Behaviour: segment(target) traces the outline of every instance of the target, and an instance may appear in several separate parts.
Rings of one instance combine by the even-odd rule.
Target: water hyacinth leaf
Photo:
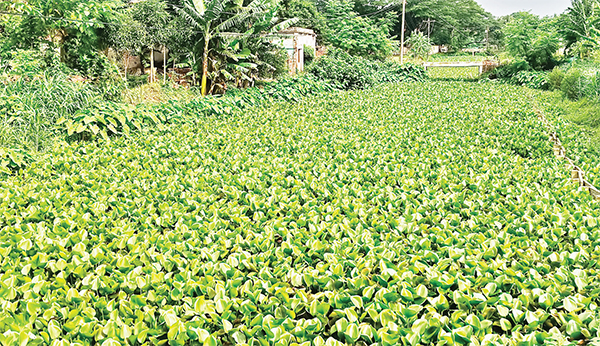
[[[357,341],[360,335],[358,326],[356,324],[352,323],[347,326],[347,329],[343,330],[344,335],[348,343],[353,343]]]
[[[48,324],[48,333],[51,339],[53,340],[58,339],[61,335],[62,333],[60,325],[55,320],[51,320]]]

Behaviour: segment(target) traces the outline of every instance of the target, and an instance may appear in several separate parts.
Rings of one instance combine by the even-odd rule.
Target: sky
[[[475,0],[481,4],[483,8],[497,17],[506,15],[523,10],[530,11],[535,14],[543,16],[556,14],[560,14],[570,6],[571,2],[570,0]]]

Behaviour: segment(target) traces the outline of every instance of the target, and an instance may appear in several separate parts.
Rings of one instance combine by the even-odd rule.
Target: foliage
[[[222,86],[229,82],[235,81],[235,87],[252,86],[257,78],[276,78],[288,71],[287,61],[289,57],[284,47],[274,38],[277,33],[297,23],[298,19],[292,18],[281,21],[276,15],[278,10],[277,6],[270,6],[266,10],[256,14],[252,24],[243,23],[245,33],[235,36],[230,40],[225,40],[213,51],[211,68],[217,76],[216,78],[211,77],[212,85],[220,82]]]
[[[197,117],[193,123],[170,125],[162,131],[151,131],[106,142],[62,143],[42,162],[31,165],[20,176],[2,180],[0,251],[3,280],[0,289],[0,337],[3,344],[159,345],[217,345],[282,343],[303,345],[424,344],[531,345],[553,339],[594,340],[598,332],[596,252],[590,250],[598,240],[599,209],[589,196],[571,184],[563,163],[552,158],[550,144],[521,88],[503,85],[467,83],[415,83],[410,86],[389,85],[365,92],[339,92],[306,99],[299,104],[257,108],[225,118]]]
[[[544,69],[548,70],[553,68],[557,63],[555,55],[559,47],[559,38],[555,20],[545,19],[541,19],[537,16],[527,12],[519,12],[512,15],[503,29],[505,37],[507,50],[516,58],[525,59],[533,69],[539,70]]]
[[[243,89],[230,90],[223,101],[233,100],[239,104],[240,98],[244,102],[240,107],[240,111],[249,108],[274,101],[299,102],[303,98],[310,95],[316,95],[335,90],[334,86],[324,81],[313,78],[309,75],[304,76],[283,78],[275,82],[269,82],[259,87]]]
[[[304,55],[304,62],[307,67],[309,65],[315,60],[316,56],[316,52],[314,48],[310,46],[304,45],[303,49]]]
[[[198,56],[202,55],[202,72],[201,91],[202,95],[207,95],[208,91],[209,58],[210,50],[217,46],[221,38],[219,34],[224,31],[242,23],[259,18],[265,11],[265,5],[262,0],[254,0],[245,6],[240,6],[241,2],[229,0],[186,0],[184,8],[178,8],[178,12],[196,29],[202,31],[202,40],[200,44],[196,45],[195,52]],[[242,66],[238,64],[238,71],[243,73],[247,66]],[[212,72],[217,74],[223,69],[214,69]],[[224,61],[220,60],[216,62],[220,65],[225,65]],[[211,45],[212,40],[218,41]],[[232,46],[230,43],[226,48]],[[252,32],[255,30],[250,28]]]
[[[565,75],[562,80],[560,89],[566,97],[572,100],[580,99],[581,95],[582,87],[581,82],[582,74],[580,70],[576,69],[570,69]]]
[[[297,26],[305,28],[313,29],[317,35],[317,40],[321,41],[323,38],[323,34],[327,29],[326,19],[323,13],[318,10],[315,1],[311,0],[281,0],[279,3],[278,16],[282,18],[298,18]]]
[[[58,61],[58,56],[52,50],[47,50],[43,52],[38,50],[31,50],[15,49],[10,52],[7,61],[6,72],[14,76],[29,78],[34,78],[42,74],[47,70],[60,70],[64,71],[65,69]]]
[[[549,79],[549,73],[542,71],[521,71],[512,77],[512,83],[518,85],[525,86],[534,89],[547,90],[550,88]]]
[[[565,13],[560,17],[560,31],[566,42],[566,48],[570,50],[581,57],[587,57],[596,46],[593,39],[595,26],[594,22],[598,17],[599,4],[597,0],[572,0],[571,5]]]
[[[116,5],[114,0],[92,0],[82,2],[78,0],[31,0],[18,4],[16,10],[24,15],[18,26],[11,35],[11,42],[14,47],[23,48],[40,47],[45,44],[57,48],[60,52],[61,60],[73,68],[78,68],[78,57],[82,55],[93,55],[102,45],[106,27],[104,23],[110,21]]]
[[[424,80],[426,77],[423,69],[414,65],[408,64],[406,66],[393,62],[379,62],[359,57],[353,56],[342,50],[331,49],[326,56],[322,57],[315,62],[308,68],[308,72],[316,77],[316,78],[330,82],[345,90],[354,89],[362,89],[370,87],[383,82],[394,82],[416,80]]]
[[[577,124],[596,129],[600,127],[600,105],[597,99],[584,98],[574,102],[569,102],[568,105],[570,111],[567,118]]]
[[[595,186],[600,186],[600,133],[599,129],[600,121],[600,107],[597,99],[583,98],[577,101],[572,101],[556,93],[542,93],[537,95],[539,104],[557,132],[560,136],[561,141],[566,150],[569,157],[574,160],[575,164],[585,171],[585,179],[591,182]]]
[[[439,45],[449,45],[456,49],[472,46],[483,46],[484,42],[487,37],[486,30],[490,30],[491,44],[498,44],[498,38],[499,24],[492,15],[483,9],[479,3],[473,0],[460,0],[456,1],[440,0],[407,1],[407,27],[410,31],[417,30],[424,32],[431,28],[431,41]],[[435,20],[434,26],[428,26],[426,20]],[[401,26],[397,25],[395,32],[399,36]]]
[[[32,162],[32,157],[25,151],[21,149],[9,148],[0,148],[0,174],[10,174],[25,169],[28,163]]]
[[[96,103],[105,98],[100,88],[88,82],[79,82],[71,81],[70,76],[59,69],[45,71],[40,75],[38,70],[34,76],[25,74],[3,76],[4,82],[0,84],[0,147],[21,148],[32,152],[45,150],[51,143],[54,136],[55,123],[58,118],[69,116]],[[19,71],[24,67],[19,64]]]
[[[324,38],[327,44],[346,51],[352,55],[369,58],[382,60],[390,56],[397,46],[397,42],[390,40],[390,30],[394,22],[392,15],[382,18],[377,21],[372,20],[367,17],[362,17],[353,11],[354,3],[352,0],[333,0],[322,2],[322,11],[326,19],[326,28],[324,32]]]
[[[548,78],[549,86],[551,90],[560,90],[562,82],[565,76],[565,73],[561,68],[555,67],[549,75]]]
[[[140,103],[135,105],[111,102],[105,102],[92,105],[71,115],[63,117],[57,121],[57,125],[64,131],[70,140],[90,140],[101,137],[107,140],[114,136],[128,135],[134,131],[139,131],[145,128],[155,128],[163,129],[165,124],[180,123],[188,122],[200,115],[218,117],[230,115],[247,110],[252,107],[263,105],[276,101],[297,102],[307,95],[333,91],[334,87],[321,81],[306,77],[296,77],[265,84],[262,88],[252,88],[232,90],[225,96],[219,97],[193,98],[186,100],[178,100],[172,99],[167,102],[159,103]]]
[[[531,67],[527,61],[521,60],[515,60],[501,65],[493,71],[490,75],[491,78],[507,79],[511,79],[519,73],[523,71],[530,71]]]
[[[407,44],[410,48],[410,52],[414,58],[420,58],[422,59],[428,56],[431,49],[431,42],[428,37],[423,34],[423,33],[419,31],[415,31],[407,40]]]
[[[164,112],[157,112],[153,109],[147,109],[145,104],[141,104],[136,106],[122,103],[108,102],[103,102],[77,112],[70,117],[63,117],[57,121],[57,125],[62,126],[66,129],[67,135],[70,139],[90,140],[96,137],[101,137],[108,141],[109,136],[122,135],[127,135],[133,130],[139,130],[145,125],[156,126],[160,128],[162,124],[169,122],[169,116]]]

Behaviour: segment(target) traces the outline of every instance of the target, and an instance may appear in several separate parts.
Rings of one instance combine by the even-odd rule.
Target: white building
[[[304,46],[315,51],[316,47],[316,35],[314,30],[296,27],[292,27],[278,32],[277,37],[271,42],[280,44],[285,48],[288,53],[288,67],[291,74],[295,74],[304,71]]]

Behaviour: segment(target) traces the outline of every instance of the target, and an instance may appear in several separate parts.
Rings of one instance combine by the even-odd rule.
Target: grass
[[[585,98],[578,101],[573,101],[566,99],[559,91],[553,92],[539,92],[537,97],[542,108],[553,123],[557,130],[569,156],[586,172],[588,180],[598,188],[600,185],[600,106],[597,101]]]
[[[136,86],[132,88],[128,88],[123,91],[123,102],[132,104],[149,103],[160,103],[172,100],[186,102],[196,98],[201,97],[200,92],[193,88],[185,88],[173,83],[168,83],[164,85],[161,83],[150,83]]]
[[[57,120],[62,117],[99,102],[102,97],[96,88],[89,84],[81,82],[70,82],[68,76],[61,73],[52,74],[48,72],[29,78],[4,75],[6,83],[0,83],[0,147],[16,148],[25,149],[33,153],[42,151],[49,147],[55,136],[54,127]]]

